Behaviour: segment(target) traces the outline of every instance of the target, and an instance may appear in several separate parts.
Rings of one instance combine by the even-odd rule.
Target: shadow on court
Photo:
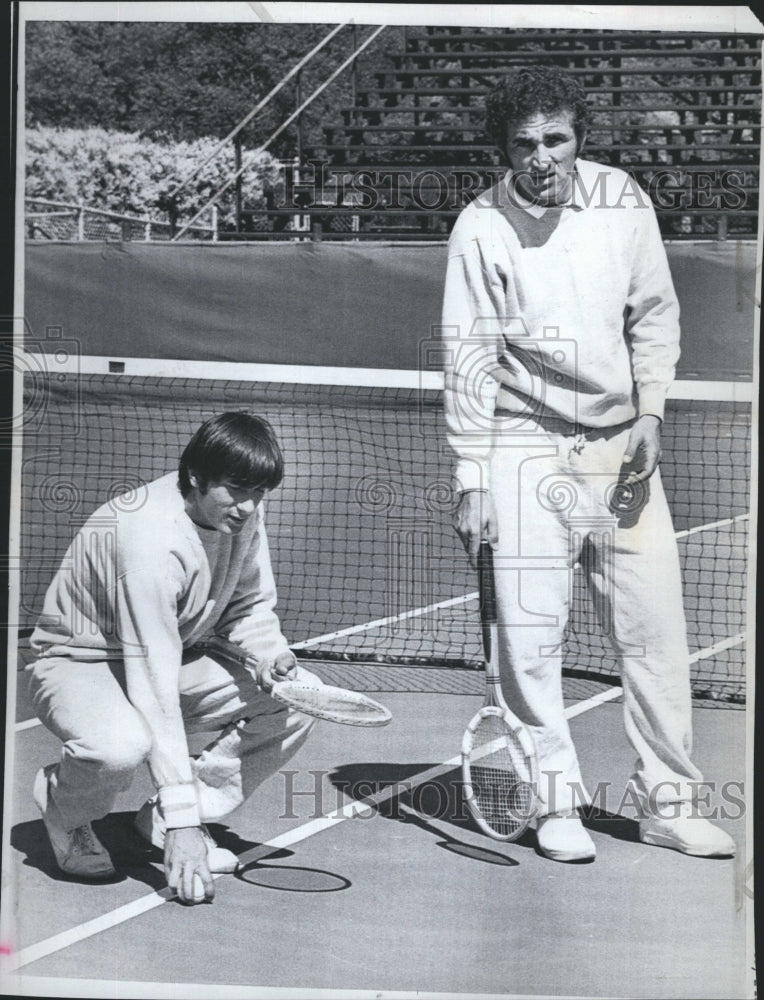
[[[260,888],[295,893],[329,893],[343,891],[352,887],[353,883],[347,876],[325,869],[300,865],[287,865],[273,864],[258,860],[241,868],[235,874],[239,880]]]
[[[452,853],[485,863],[512,867],[520,863],[503,851],[510,843],[491,840],[475,827],[465,801],[460,767],[418,784],[418,777],[433,768],[432,764],[415,765],[360,763],[340,766],[330,776],[331,783],[342,793],[354,799],[371,803],[379,815],[392,821],[416,826],[428,834],[442,838],[436,845]],[[535,849],[535,835],[527,830],[516,840],[511,842],[511,847]]]
[[[639,833],[639,826],[638,821],[597,808],[583,808],[580,813],[583,825],[593,832],[604,834],[619,840],[636,843],[640,842]]]
[[[134,828],[135,811],[115,812],[93,823],[94,830],[109,852],[118,874],[110,880],[99,880],[99,884],[122,882],[127,879],[142,882],[157,892],[167,886],[163,868],[163,852],[146,841]],[[59,869],[55,861],[43,823],[41,819],[17,824],[11,831],[11,844],[23,857],[23,865],[37,869],[50,878],[57,881],[86,883],[86,881],[69,877]],[[263,845],[240,837],[223,824],[212,823],[207,826],[217,843],[244,858],[263,849]],[[284,849],[267,852],[269,860],[293,857],[293,851]]]
[[[57,866],[42,820],[36,820],[17,824],[11,831],[11,846],[23,856],[22,864],[38,870],[53,880],[64,882],[76,882],[83,881],[66,875]],[[100,884],[120,882],[126,880],[127,874],[123,868],[114,878],[107,880],[99,880]],[[141,880],[155,887],[148,876],[148,872],[144,872],[146,876]],[[94,828],[100,837],[101,834],[101,824],[94,824]],[[103,836],[103,842],[107,844],[107,838]]]

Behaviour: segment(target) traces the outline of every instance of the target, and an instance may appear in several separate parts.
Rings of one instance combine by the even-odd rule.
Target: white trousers
[[[109,814],[118,795],[128,789],[137,769],[148,757],[153,741],[144,721],[126,697],[122,661],[82,662],[63,657],[42,657],[27,667],[34,710],[44,725],[62,741],[60,761],[52,770],[49,794],[69,829]],[[315,720],[286,708],[260,690],[249,672],[204,656],[183,664],[180,676],[180,704],[188,734],[221,731],[191,763],[202,821],[218,820],[242,804],[262,782],[277,771],[303,743]],[[312,674],[299,668],[301,678],[314,679]]]
[[[491,487],[499,525],[499,545],[494,554],[499,618],[501,679],[508,705],[531,728],[537,743],[541,773],[542,812],[563,812],[592,800],[583,783],[564,710],[561,677],[561,645],[571,603],[573,566],[579,561],[597,612],[621,670],[626,733],[638,757],[630,783],[641,810],[652,813],[673,802],[691,800],[702,776],[690,759],[692,737],[689,661],[677,545],[658,469],[626,504],[627,509],[615,508],[615,489],[631,427],[581,433],[568,424],[523,434],[508,434],[499,439],[492,454]]]

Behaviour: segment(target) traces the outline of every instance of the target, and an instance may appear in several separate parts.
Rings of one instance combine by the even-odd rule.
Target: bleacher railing
[[[151,217],[133,216],[90,207],[82,204],[29,197],[25,199],[25,234],[27,239],[75,242],[90,241],[170,241],[174,227],[169,221]],[[217,207],[213,206],[208,214],[209,224],[199,223],[189,228],[189,238],[216,241],[219,234]]]

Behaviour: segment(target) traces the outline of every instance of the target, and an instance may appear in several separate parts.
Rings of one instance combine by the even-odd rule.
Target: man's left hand
[[[627,485],[647,480],[655,472],[661,456],[660,433],[661,420],[656,416],[647,414],[637,419],[632,428],[623,461],[624,470],[626,474],[624,480]]]

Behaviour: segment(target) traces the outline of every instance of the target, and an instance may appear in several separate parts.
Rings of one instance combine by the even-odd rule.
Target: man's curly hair
[[[589,113],[583,89],[575,78],[554,67],[535,66],[521,68],[505,76],[487,95],[485,121],[487,135],[503,153],[506,149],[508,126],[538,113],[546,114],[567,110],[573,113],[573,126],[580,148],[586,129]]]

